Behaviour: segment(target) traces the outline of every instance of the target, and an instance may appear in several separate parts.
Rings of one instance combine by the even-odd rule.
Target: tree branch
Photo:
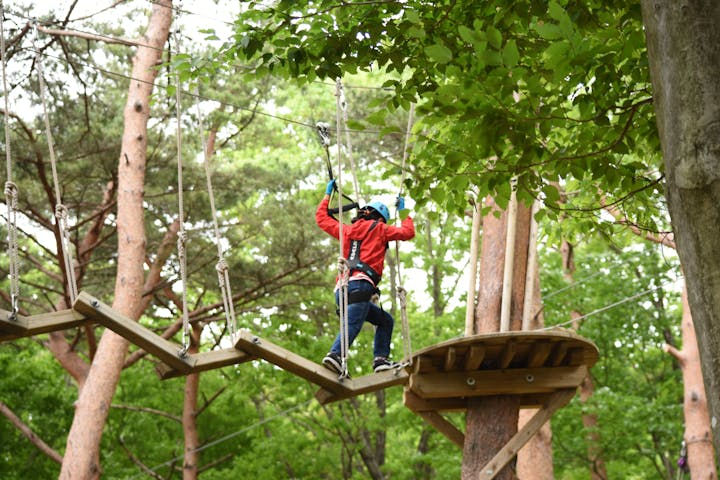
[[[0,411],[11,423],[16,428],[34,445],[45,455],[58,464],[62,464],[63,459],[61,455],[40,438],[18,417],[14,413],[4,402],[0,401]]]

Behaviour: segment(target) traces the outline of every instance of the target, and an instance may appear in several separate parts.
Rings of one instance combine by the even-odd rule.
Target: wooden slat
[[[528,360],[528,367],[533,368],[539,367],[543,365],[549,356],[552,349],[552,345],[548,342],[537,342],[532,345]]]
[[[456,354],[456,350],[454,347],[450,347],[445,351],[445,356],[443,368],[445,371],[449,371],[453,369],[456,359],[457,355]]]
[[[11,313],[4,310],[0,310],[0,333],[16,334],[18,335],[9,338],[17,338],[26,332],[27,328],[27,324],[25,318],[17,314],[14,319],[10,320]]]
[[[463,398],[453,398],[429,399],[421,398],[407,388],[404,389],[404,402],[406,407],[415,412],[430,411],[463,411],[467,410],[467,399]]]
[[[484,346],[480,345],[471,345],[468,349],[465,360],[465,371],[470,371],[477,370],[480,366],[484,358],[486,350]]]
[[[567,353],[568,347],[568,342],[561,342],[556,345],[551,354],[548,363],[550,366],[555,367],[559,366],[563,361]]]
[[[496,395],[513,395],[550,392],[560,389],[577,387],[587,374],[587,369],[584,365],[577,367],[563,367],[547,368],[494,370],[470,372],[450,372],[427,374],[411,374],[408,387],[421,398],[445,398]]]
[[[169,341],[129,318],[120,314],[85,292],[80,292],[74,305],[74,309],[93,320],[120,335],[173,368],[185,372],[191,371],[195,361],[189,356],[183,357],[179,356],[180,347]]]
[[[303,378],[319,386],[336,394],[347,394],[350,389],[345,383],[349,381],[340,382],[337,375],[324,367],[306,359],[290,351],[258,337],[246,331],[241,331],[238,335],[238,339],[235,346],[239,349],[261,358],[287,371]]]
[[[448,421],[440,414],[435,411],[423,410],[414,410],[413,406],[417,404],[414,400],[421,400],[416,398],[412,392],[406,390],[404,393],[404,402],[407,407],[436,429],[452,442],[462,449],[464,445],[464,441],[465,437],[464,433],[457,429],[453,424]]]
[[[201,372],[221,368],[227,366],[244,363],[256,359],[257,357],[235,348],[227,348],[223,349],[208,351],[190,355],[191,358],[195,363],[190,371],[181,371],[173,368],[166,364],[162,363],[156,366],[156,371],[162,380]]]
[[[537,431],[551,418],[555,411],[565,405],[572,399],[575,394],[575,389],[568,389],[556,392],[550,398],[546,405],[543,406],[505,445],[480,471],[478,478],[488,480],[494,479],[497,475]]]
[[[62,330],[78,327],[91,322],[91,318],[90,320],[77,311],[70,309],[52,312],[29,316],[18,316],[16,320],[9,320],[9,312],[4,311],[0,312],[0,332],[8,332],[6,333],[0,333],[0,341],[4,341]]]
[[[515,356],[517,352],[517,343],[513,340],[509,340],[505,345],[502,351],[500,358],[500,368],[503,369],[507,368]]]
[[[426,356],[418,356],[413,362],[413,371],[416,373],[420,373],[436,371],[438,370],[433,366],[431,357]]]
[[[343,384],[348,387],[348,391],[343,393],[337,394],[323,388],[317,391],[315,396],[319,403],[326,404],[356,396],[380,390],[399,385],[403,385],[407,383],[409,376],[404,370],[389,370],[360,377],[344,381]]]

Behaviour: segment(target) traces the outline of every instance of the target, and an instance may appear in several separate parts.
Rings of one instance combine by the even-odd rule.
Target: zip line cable
[[[313,398],[284,410],[272,416],[266,418],[255,423],[226,435],[193,450],[191,451],[194,453],[200,452],[214,446],[227,441],[235,437],[276,419],[287,415],[292,412],[308,405],[316,399]],[[150,468],[151,471],[155,471],[161,468],[173,465],[175,463],[184,458],[184,455],[179,455],[163,463]],[[142,474],[138,474],[131,478],[138,478]]]

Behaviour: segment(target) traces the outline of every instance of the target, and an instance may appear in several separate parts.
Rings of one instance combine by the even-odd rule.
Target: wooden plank
[[[437,369],[433,366],[432,362],[432,358],[425,356],[419,356],[413,360],[413,371],[416,373],[422,373],[426,372],[437,371]]]
[[[45,333],[77,327],[92,323],[92,319],[88,318],[80,313],[72,309],[63,310],[25,317],[27,324],[28,335],[33,335]]]
[[[482,469],[478,478],[488,480],[495,478],[495,477],[542,426],[551,418],[555,411],[568,403],[576,393],[575,389],[568,389],[559,391],[553,394],[549,400],[506,444]]]
[[[413,410],[412,406],[414,405],[414,394],[406,389],[404,396],[405,405],[412,411],[448,438],[452,442],[462,449],[464,445],[465,434],[448,421],[440,414],[435,411],[417,410]]]
[[[465,360],[465,371],[470,371],[477,370],[480,366],[484,358],[486,350],[484,346],[480,345],[471,345],[468,349]]]
[[[9,338],[17,338],[23,336],[27,329],[27,323],[24,316],[16,315],[13,317],[10,311],[0,310],[0,332],[17,335]]]
[[[190,371],[181,371],[173,368],[166,364],[162,363],[156,366],[156,371],[162,380],[220,368],[227,366],[244,363],[256,359],[257,357],[235,348],[226,348],[224,349],[215,350],[189,355],[195,363]]]
[[[336,394],[328,390],[321,388],[315,395],[316,399],[323,405],[333,402],[399,385],[403,385],[407,383],[409,376],[404,370],[389,370],[364,376],[344,382],[348,389],[345,393]]]
[[[433,355],[439,350],[443,351],[451,346],[460,349],[466,348],[472,345],[483,345],[488,348],[493,347],[493,350],[500,349],[509,341],[515,341],[521,344],[539,341],[549,341],[556,344],[566,341],[568,345],[576,346],[585,349],[589,367],[598,360],[598,348],[589,340],[568,329],[554,328],[552,330],[497,332],[474,335],[459,338],[455,338],[420,349],[414,352],[414,356]]]
[[[425,399],[418,396],[411,391],[406,387],[404,391],[404,403],[406,407],[415,412],[434,411],[463,411],[467,410],[467,399],[463,398],[441,399]]]
[[[85,292],[80,292],[74,304],[74,309],[123,337],[173,368],[188,373],[194,365],[194,361],[191,356],[180,357],[180,347],[158,335],[140,324],[114,310]]]
[[[548,362],[550,366],[555,367],[559,366],[562,363],[566,356],[569,344],[568,342],[561,342],[556,345],[551,354]]]
[[[303,378],[319,386],[336,394],[345,394],[352,390],[349,386],[351,379],[345,379],[340,383],[337,374],[320,365],[306,359],[290,351],[258,337],[246,331],[240,331],[235,346],[239,349],[261,358],[287,371]]]
[[[445,356],[443,369],[446,371],[452,370],[456,360],[457,354],[456,356],[456,351],[455,347],[449,347],[445,353]]]
[[[528,367],[533,368],[541,367],[545,362],[549,356],[552,349],[552,345],[548,342],[537,342],[532,345],[528,360]]]
[[[549,368],[493,370],[469,372],[450,372],[426,374],[411,374],[409,382],[409,387],[414,393],[423,398],[440,398],[469,397],[493,395],[511,395],[552,392],[556,390],[577,387],[587,374],[587,366],[561,367]]]
[[[505,345],[501,354],[500,359],[500,368],[504,369],[508,367],[515,356],[517,352],[517,343],[513,340],[509,340]]]
[[[18,315],[17,320],[9,320],[9,312],[0,311],[0,333],[0,341],[4,341],[62,330],[78,327],[88,323],[92,323],[92,320],[87,318],[77,311],[70,309],[45,313],[26,317]]]

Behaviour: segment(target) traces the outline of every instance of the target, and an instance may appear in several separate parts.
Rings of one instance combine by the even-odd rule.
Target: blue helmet
[[[390,216],[388,207],[383,203],[379,201],[372,201],[364,208],[371,208],[378,212],[385,219],[385,223],[389,221]]]

